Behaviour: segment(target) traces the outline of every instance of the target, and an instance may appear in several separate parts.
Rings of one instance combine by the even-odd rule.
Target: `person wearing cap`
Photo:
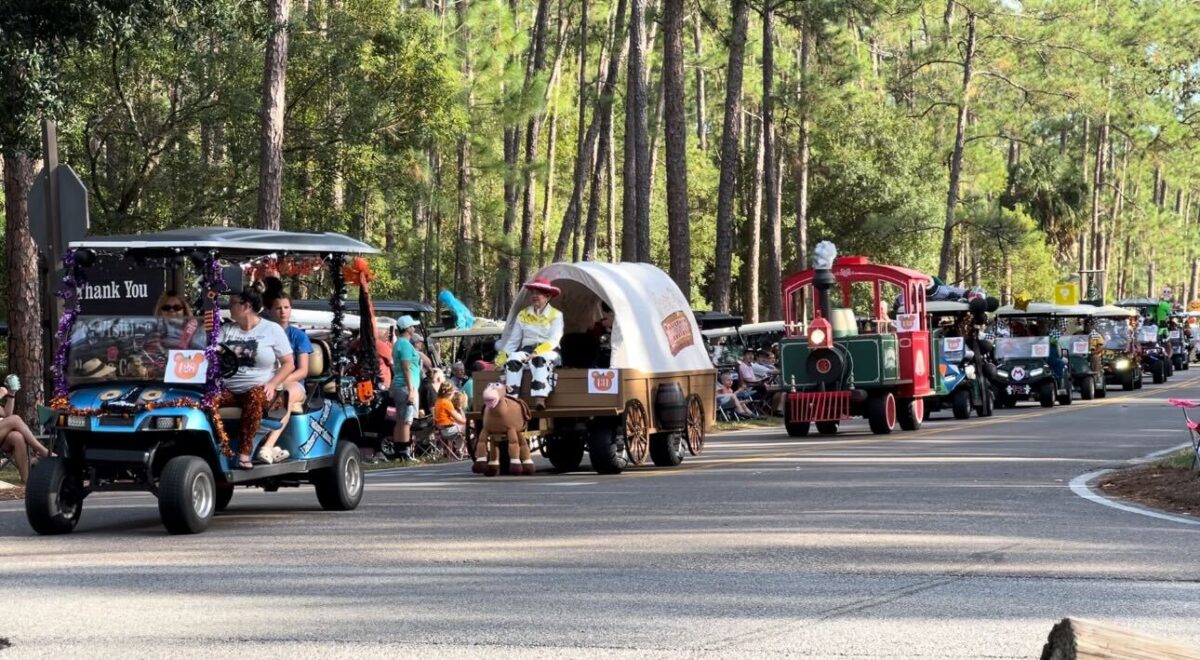
[[[537,278],[524,285],[530,304],[517,314],[514,327],[509,331],[497,363],[505,365],[505,382],[509,396],[515,397],[519,395],[524,370],[528,368],[531,374],[530,396],[533,408],[540,410],[545,408],[545,400],[552,391],[551,374],[554,361],[558,359],[558,350],[564,331],[563,314],[549,304],[549,300],[561,292],[545,278]]]
[[[412,460],[411,425],[416,416],[421,378],[421,359],[412,342],[418,322],[409,315],[403,315],[397,319],[396,327],[398,334],[393,347],[393,363],[395,371],[390,392],[396,412],[396,418],[393,433],[393,442],[402,452],[405,459]]]

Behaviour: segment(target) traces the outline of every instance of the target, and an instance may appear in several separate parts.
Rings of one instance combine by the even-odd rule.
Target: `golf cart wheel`
[[[920,430],[924,417],[923,413],[925,406],[924,398],[914,398],[912,399],[903,399],[898,402],[897,414],[900,427],[906,431]]]
[[[1096,398],[1106,398],[1107,394],[1107,387],[1104,375],[1100,375],[1095,377],[1094,389]]]
[[[341,440],[334,453],[334,464],[327,468],[323,468],[314,474],[313,481],[318,500],[324,510],[347,511],[355,509],[362,500],[365,479],[358,447],[353,442]]]
[[[675,467],[683,462],[685,451],[684,435],[679,432],[664,432],[652,434],[649,439],[649,449],[650,457],[654,465],[660,467]]]
[[[623,435],[617,433],[618,422],[623,422],[619,417],[609,419],[596,419],[589,425],[588,448],[589,460],[594,470],[599,474],[619,474],[630,465]]]
[[[1151,366],[1152,382],[1155,384],[1160,384],[1164,383],[1166,378],[1165,363],[1163,360],[1156,360]]]
[[[985,385],[980,388],[980,396],[981,400],[979,404],[976,408],[977,415],[980,417],[991,417],[994,411],[995,401],[994,392],[990,386]]]
[[[1132,391],[1135,387],[1135,374],[1131,371],[1123,373],[1120,377],[1122,390],[1127,391]]]
[[[231,484],[221,484],[216,487],[216,493],[215,508],[217,512],[225,511],[231,501],[234,494],[234,486]]]
[[[557,472],[570,472],[578,469],[584,453],[584,443],[576,435],[566,436],[554,434],[545,437],[545,444],[543,453]]]
[[[1053,407],[1056,394],[1054,381],[1051,379],[1043,382],[1039,388],[1039,402],[1042,407],[1047,408]]]
[[[699,456],[703,451],[706,434],[706,415],[702,399],[699,395],[691,394],[687,399],[686,434],[686,442],[689,453],[694,456]]]
[[[839,433],[840,421],[823,421],[821,422],[816,422],[816,427],[818,432],[823,435],[831,435]]]
[[[870,428],[874,434],[890,434],[895,426],[897,418],[897,408],[895,396],[890,391],[881,395],[877,394],[869,397],[867,404],[867,414]]]
[[[172,458],[165,465],[159,480],[158,497],[160,517],[168,532],[172,534],[194,534],[204,531],[208,526],[216,509],[216,488],[211,469],[204,460],[196,456],[185,455]]]
[[[953,393],[951,397],[952,409],[954,418],[960,420],[964,420],[969,418],[971,409],[970,391],[965,387],[959,387]]]
[[[1072,382],[1069,375],[1067,375],[1064,380],[1064,390],[1057,393],[1057,400],[1060,405],[1071,405],[1072,401],[1072,393],[1073,389]]]
[[[43,458],[32,470],[26,488],[25,507],[28,521],[36,533],[43,535],[53,535],[69,533],[75,528],[80,518],[82,503],[78,480],[68,474],[67,467],[63,459],[59,457]]]
[[[1173,375],[1174,371],[1174,367],[1173,358],[1164,361],[1164,377],[1168,378]]]
[[[1087,376],[1080,379],[1078,386],[1081,400],[1092,400],[1096,395],[1096,387],[1095,378],[1091,376]]]
[[[810,422],[789,422],[785,422],[785,429],[790,437],[804,437],[809,434],[810,426]]]
[[[650,451],[649,432],[649,416],[645,407],[640,400],[632,399],[627,403],[624,415],[625,441],[631,465],[639,466],[645,463]]]

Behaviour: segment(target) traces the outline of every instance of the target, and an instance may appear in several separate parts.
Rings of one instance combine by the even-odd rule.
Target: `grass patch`
[[[19,483],[19,474],[16,468],[10,465],[0,469],[0,481],[7,482],[16,485]]]
[[[1167,468],[1191,468],[1195,457],[1195,453],[1190,447],[1179,451],[1151,464],[1156,467]]]

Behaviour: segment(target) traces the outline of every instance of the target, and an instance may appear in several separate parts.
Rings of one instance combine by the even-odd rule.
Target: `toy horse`
[[[528,441],[523,435],[530,417],[529,407],[522,401],[506,395],[506,389],[503,383],[494,383],[486,388],[483,394],[484,407],[483,414],[483,431],[477,441],[475,461],[472,467],[473,472],[491,477],[500,473],[499,453],[500,443],[507,443],[510,460],[510,475],[534,474],[536,469],[532,460]]]

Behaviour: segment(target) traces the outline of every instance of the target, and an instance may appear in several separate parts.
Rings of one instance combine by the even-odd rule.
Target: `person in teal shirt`
[[[421,368],[420,356],[411,342],[418,322],[409,315],[403,315],[397,321],[398,337],[394,343],[393,354],[393,362],[395,373],[390,391],[396,414],[395,424],[393,432],[393,441],[406,460],[413,460],[413,450],[411,442],[411,424],[415,418],[418,406]]]

